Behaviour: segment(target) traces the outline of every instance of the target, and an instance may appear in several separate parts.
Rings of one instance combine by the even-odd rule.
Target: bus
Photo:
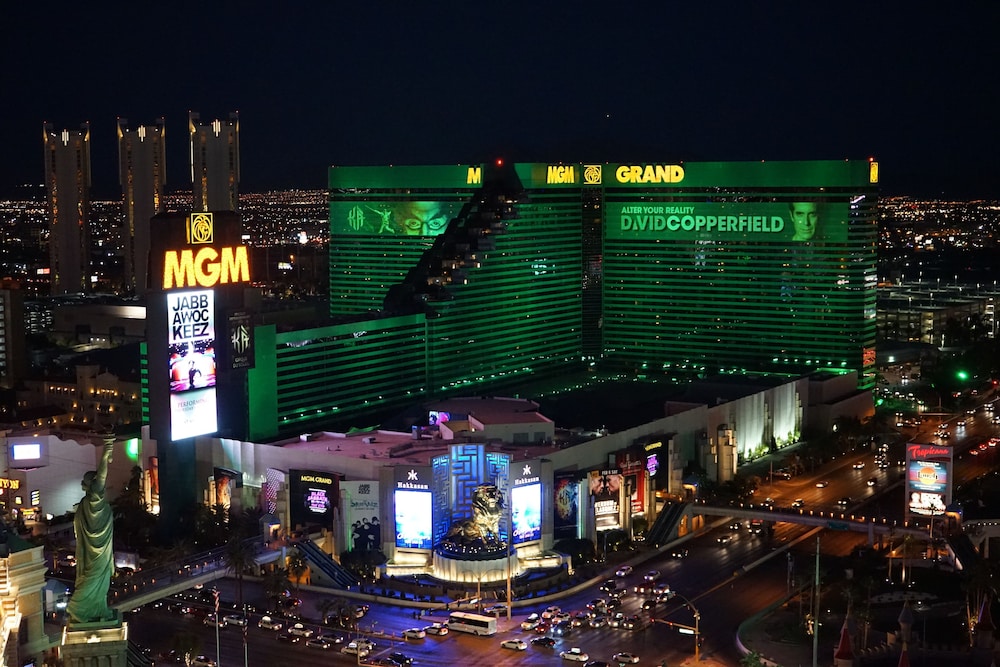
[[[479,636],[488,636],[495,635],[497,631],[497,617],[465,612],[452,612],[447,623],[448,627],[452,630],[465,632]]]

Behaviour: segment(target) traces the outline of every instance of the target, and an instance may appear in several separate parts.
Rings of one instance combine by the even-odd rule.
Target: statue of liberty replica
[[[114,667],[127,667],[127,628],[117,611],[108,606],[108,594],[114,569],[113,512],[105,496],[108,467],[111,461],[115,438],[114,432],[103,434],[103,446],[96,470],[86,472],[82,481],[83,497],[79,503],[74,518],[77,570],[74,590],[67,608],[69,620],[60,649],[60,656],[65,667],[85,667],[98,664]]]
[[[78,505],[74,518],[74,529],[76,541],[76,573],[75,588],[67,608],[70,623],[78,623],[110,621],[115,618],[114,612],[108,607],[107,598],[114,566],[113,549],[113,512],[105,496],[106,480],[114,443],[114,436],[106,437],[97,470],[85,473],[82,481],[83,497]]]

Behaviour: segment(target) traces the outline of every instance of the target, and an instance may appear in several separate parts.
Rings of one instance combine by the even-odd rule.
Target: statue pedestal
[[[120,614],[117,611],[115,620],[101,622],[71,623],[64,628],[60,651],[60,655],[66,667],[89,667],[94,664],[103,667],[127,667],[127,624],[122,621]]]

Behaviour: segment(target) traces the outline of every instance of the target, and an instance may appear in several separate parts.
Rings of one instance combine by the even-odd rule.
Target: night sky
[[[128,118],[132,127],[166,117],[168,189],[189,189],[187,111],[198,111],[204,123],[240,111],[242,191],[325,186],[328,165],[474,163],[502,157],[509,161],[686,161],[878,158],[885,194],[1000,199],[1000,3],[996,2],[593,2],[344,2],[208,2],[5,3],[0,44],[3,99],[0,127],[0,193],[9,194],[18,184],[43,182],[42,123],[49,120],[59,130],[91,121],[94,196],[118,196],[115,118]]]

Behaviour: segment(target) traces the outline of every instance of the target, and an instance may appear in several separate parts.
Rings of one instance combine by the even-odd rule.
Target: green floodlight
[[[968,380],[969,376],[967,372],[964,370],[959,370],[956,374],[957,379],[964,381]]]

